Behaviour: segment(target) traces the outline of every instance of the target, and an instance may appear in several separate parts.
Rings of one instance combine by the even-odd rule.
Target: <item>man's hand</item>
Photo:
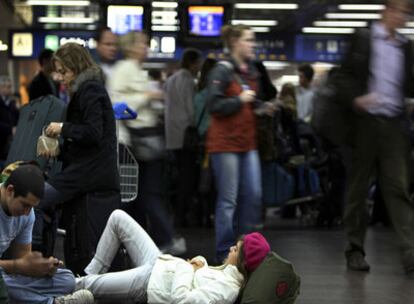
[[[164,97],[164,93],[161,91],[149,91],[145,94],[147,95],[147,99],[152,100],[162,100]]]
[[[368,111],[369,108],[377,104],[378,103],[376,94],[375,93],[371,93],[361,96],[360,96],[354,99],[354,106],[357,111],[361,111],[364,112]]]
[[[21,258],[15,260],[16,265],[14,271],[18,273],[23,275],[35,277],[52,276],[56,273],[57,268],[61,265],[61,261],[54,257],[44,258],[40,252],[30,252]]]

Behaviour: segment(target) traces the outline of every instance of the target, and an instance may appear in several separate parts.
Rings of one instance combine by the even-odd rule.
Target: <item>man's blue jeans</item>
[[[230,247],[236,243],[236,237],[241,234],[245,234],[251,232],[260,221],[261,210],[262,206],[262,198],[260,164],[257,151],[253,151],[233,153],[211,153],[211,159],[217,192],[217,197],[215,221],[216,251],[216,256],[217,262],[222,262],[227,256]]]
[[[67,269],[58,269],[56,273],[53,277],[44,277],[38,278],[19,275],[8,275],[1,271],[7,288],[11,303],[44,304],[53,304],[56,297],[59,297],[73,292],[75,288],[75,278],[72,272]]]

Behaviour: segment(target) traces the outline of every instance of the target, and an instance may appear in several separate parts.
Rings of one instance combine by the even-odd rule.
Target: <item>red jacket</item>
[[[254,103],[242,103],[239,96],[243,89],[242,86],[248,85],[250,89],[257,91],[258,73],[254,67],[250,65],[247,73],[243,73],[236,67],[233,61],[233,68],[220,63],[211,72],[209,84],[208,103],[211,115],[210,126],[208,130],[206,147],[209,153],[218,152],[245,152],[256,149],[256,118],[254,112]]]

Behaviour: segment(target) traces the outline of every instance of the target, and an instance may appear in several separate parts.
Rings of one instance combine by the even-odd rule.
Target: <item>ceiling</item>
[[[364,1],[346,0],[305,0],[277,1],[278,4],[289,3],[294,3],[298,4],[298,9],[294,10],[249,9],[238,9],[234,8],[234,4],[239,3],[277,3],[272,0],[259,0],[255,1],[249,0],[230,1],[216,0],[178,0],[179,7],[183,2],[193,4],[199,3],[210,4],[218,4],[229,3],[233,5],[232,15],[232,19],[241,20],[275,20],[278,24],[269,28],[270,32],[300,32],[305,27],[312,26],[313,22],[317,20],[327,20],[324,15],[329,12],[339,12],[338,7],[339,4],[352,4],[356,3],[373,4],[381,4],[385,1],[372,1],[368,0]],[[26,26],[61,28],[68,28],[91,29],[95,28],[102,19],[103,8],[106,4],[123,3],[134,4],[151,3],[151,1],[123,0],[119,1],[109,0],[90,0],[92,4],[84,7],[66,6],[67,7],[29,6],[25,4],[27,0],[0,0],[9,7],[9,11],[14,9],[15,17],[12,23],[8,22],[0,21],[0,28],[9,26],[18,20],[24,20]],[[96,21],[92,24],[62,24],[48,25],[36,23],[38,18],[47,14],[55,16],[59,16],[63,11],[67,16],[85,14],[85,17],[93,17]],[[4,20],[3,16],[6,12],[0,9],[0,20]],[[172,2],[169,1],[161,0],[161,2]],[[51,0],[59,3],[59,0]],[[159,9],[162,10],[172,10],[170,9]]]

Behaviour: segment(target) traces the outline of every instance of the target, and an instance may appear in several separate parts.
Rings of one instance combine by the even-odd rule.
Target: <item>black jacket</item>
[[[19,113],[14,101],[12,100],[9,105],[6,105],[2,97],[0,95],[0,160],[6,160],[8,151],[9,150],[12,138],[12,129],[17,125]]]
[[[63,126],[61,135],[64,140],[62,151],[63,170],[48,182],[63,194],[66,200],[85,193],[101,191],[119,190],[119,177],[117,167],[117,144],[114,114],[110,100],[103,84],[103,79],[99,70],[88,69],[78,76],[72,88],[72,97],[68,106],[66,121]]]
[[[43,72],[39,72],[33,79],[29,86],[29,99],[32,100],[36,99],[36,98],[48,95],[53,95],[59,98],[58,93],[58,88],[55,82],[47,77]]]

